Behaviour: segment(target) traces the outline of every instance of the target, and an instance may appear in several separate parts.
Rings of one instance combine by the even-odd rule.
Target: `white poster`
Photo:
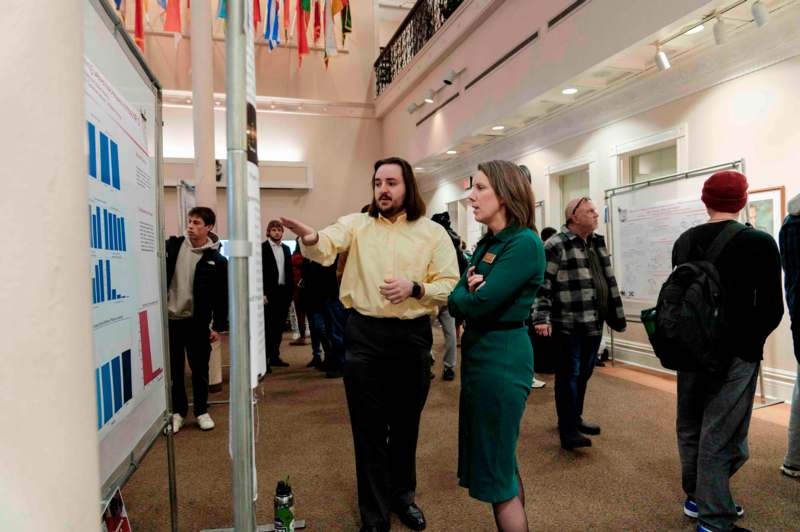
[[[124,460],[165,405],[165,396],[161,288],[161,262],[158,256],[158,210],[155,171],[155,153],[152,138],[148,138],[148,121],[155,121],[153,107],[132,105],[88,57],[84,60],[89,230],[90,234],[91,264],[87,275],[91,277],[97,419],[96,423],[100,445],[103,480]],[[148,396],[159,396],[152,415],[133,415]],[[130,417],[143,424],[116,438],[111,437]]]

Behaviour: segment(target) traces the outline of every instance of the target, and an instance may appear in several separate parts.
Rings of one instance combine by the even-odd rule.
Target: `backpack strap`
[[[692,248],[692,244],[690,236],[691,232],[687,232],[678,239],[675,250],[675,266],[683,264],[689,261],[690,252]]]
[[[748,228],[747,226],[738,222],[734,222],[723,229],[712,242],[706,254],[706,260],[714,264],[718,257],[730,241],[738,234]]]

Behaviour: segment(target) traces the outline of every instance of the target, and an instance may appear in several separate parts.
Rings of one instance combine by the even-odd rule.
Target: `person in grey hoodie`
[[[211,343],[228,330],[227,259],[220,253],[221,243],[212,230],[215,224],[215,213],[208,207],[195,207],[189,211],[185,236],[169,238],[166,243],[166,261],[167,269],[170,366],[171,370],[172,424],[173,432],[179,432],[188,413],[187,395],[184,386],[184,351],[188,359],[192,374],[194,415],[201,430],[212,430],[215,425],[207,410],[209,370]]]
[[[782,261],[785,273],[785,291],[791,322],[791,328],[794,346],[794,354],[798,362],[798,372],[794,388],[788,435],[788,449],[781,469],[782,473],[790,477],[800,478],[800,306],[797,301],[800,294],[800,193],[789,202],[789,214],[784,221],[781,229],[779,238]]]

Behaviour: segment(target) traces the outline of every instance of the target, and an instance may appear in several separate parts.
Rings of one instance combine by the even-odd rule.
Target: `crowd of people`
[[[516,447],[530,389],[538,387],[534,374],[534,354],[545,353],[555,373],[555,399],[561,447],[570,452],[590,446],[602,427],[583,417],[585,394],[600,352],[604,327],[624,332],[627,319],[604,237],[597,233],[599,214],[590,197],[573,198],[566,205],[562,228],[537,231],[531,178],[527,169],[503,160],[479,164],[468,197],[475,218],[487,231],[469,255],[445,212],[429,218],[409,162],[393,157],[375,162],[370,205],[319,230],[291,217],[270,221],[262,248],[267,371],[288,365],[279,355],[290,303],[310,326],[311,358],[306,366],[323,369],[329,378],[343,378],[352,429],[362,532],[389,531],[392,512],[412,530],[424,530],[428,524],[416,500],[416,451],[420,420],[432,379],[432,319],[439,319],[445,340],[442,380],[454,380],[458,341],[461,346],[457,479],[471,497],[491,504],[498,531],[528,531],[524,486],[517,464]],[[698,363],[678,371],[677,437],[685,501],[682,512],[697,520],[697,531],[746,530],[734,524],[744,511],[731,496],[729,479],[748,460],[747,439],[757,375],[766,339],[784,314],[780,263],[785,269],[785,291],[791,317],[795,354],[800,363],[800,321],[796,296],[800,288],[800,195],[792,201],[780,235],[780,252],[772,236],[737,221],[747,201],[747,177],[735,171],[714,173],[704,184],[702,198],[710,219],[680,236],[673,249],[673,267],[706,261],[717,271],[727,332],[713,345],[717,363],[713,368]],[[214,428],[207,411],[209,342],[227,329],[227,279],[211,210],[200,207],[190,211],[187,235],[167,241],[169,330],[172,368],[173,431],[178,432],[188,412],[183,380],[183,350],[188,356],[194,388],[194,412],[201,430]],[[800,477],[800,382],[795,387],[789,434],[789,447],[781,471],[789,477]],[[285,228],[298,236],[294,254],[282,241]]]

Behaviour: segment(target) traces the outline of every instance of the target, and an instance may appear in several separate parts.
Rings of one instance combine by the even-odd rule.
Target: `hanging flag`
[[[324,62],[327,69],[330,57],[336,56],[338,53],[335,40],[335,28],[332,9],[332,0],[322,0],[324,13],[324,23],[325,43]]]
[[[253,0],[253,10],[254,32],[254,36],[257,32],[258,26],[261,20],[261,9],[259,0]]]
[[[135,0],[135,17],[134,40],[142,52],[144,52],[144,26],[143,15],[144,17],[142,0]]]
[[[267,0],[267,7],[265,23],[265,34],[264,36],[271,50],[278,46],[280,42],[279,20],[279,0]]]
[[[307,26],[310,19],[311,0],[298,0],[297,5],[297,41],[299,61],[299,66],[302,66],[302,57],[310,52],[307,37]]]
[[[321,6],[320,4],[320,0],[314,0],[314,20],[313,39],[313,43],[316,45],[318,42],[322,32],[322,15],[320,11]]]
[[[343,45],[344,45],[346,38],[347,34],[352,32],[352,28],[351,11],[350,4],[349,0],[343,0],[344,4],[342,13],[341,14]]]
[[[285,41],[288,42],[291,25],[290,20],[290,15],[291,11],[290,6],[290,0],[283,0],[283,22]],[[280,5],[279,8],[280,11]]]
[[[126,4],[126,0],[114,0],[116,8],[122,21],[124,22],[126,17],[126,12],[127,8]]]
[[[166,11],[166,19],[164,25],[164,31],[178,33],[176,34],[181,34],[181,9],[180,0],[168,0]]]
[[[227,0],[219,0],[217,18],[226,19],[227,4]]]
[[[160,6],[162,10],[166,10],[167,8],[167,0],[157,0],[158,5]]]
[[[344,6],[343,0],[328,0],[331,1],[332,12],[332,15],[335,16],[341,12]]]

